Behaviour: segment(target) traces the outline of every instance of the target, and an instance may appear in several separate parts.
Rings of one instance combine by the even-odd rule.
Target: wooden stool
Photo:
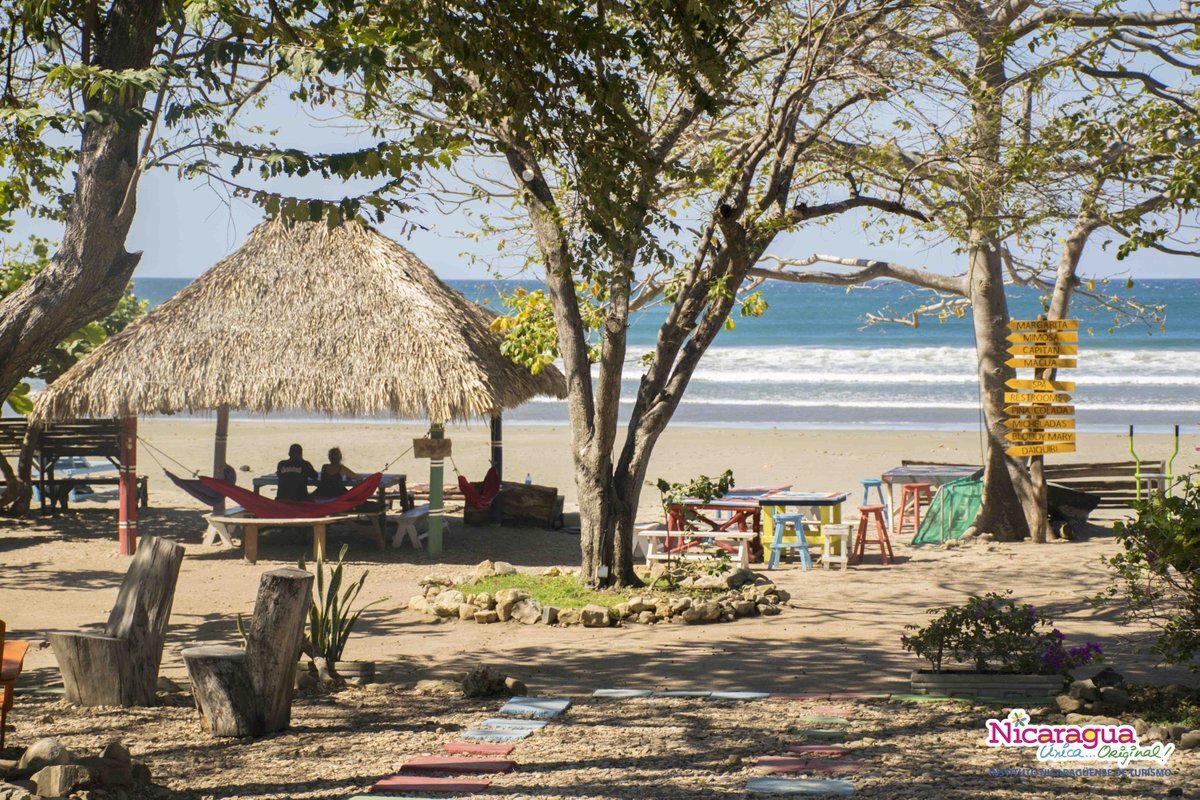
[[[902,484],[901,499],[899,511],[895,520],[894,534],[899,536],[904,528],[906,518],[911,510],[911,517],[914,535],[919,531],[921,520],[921,501],[928,503],[932,497],[931,483],[916,482]]]
[[[876,528],[876,542],[879,546],[882,563],[886,565],[891,563],[893,555],[883,514],[884,508],[882,504],[859,506],[860,518],[858,528],[854,539],[853,550],[850,560],[851,565],[861,564],[864,559],[869,523],[873,517]]]

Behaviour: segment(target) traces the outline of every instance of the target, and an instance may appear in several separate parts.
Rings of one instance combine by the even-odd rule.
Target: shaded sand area
[[[812,779],[852,780],[857,798],[1067,798],[1079,800],[1161,797],[1176,786],[1189,798],[1200,788],[1200,751],[1177,752],[1170,760],[1170,777],[996,776],[991,770],[1037,766],[1029,749],[983,747],[985,720],[1005,712],[964,703],[914,703],[872,699],[795,701],[773,698],[743,701],[686,698],[600,699],[576,695],[572,707],[541,730],[518,742],[510,755],[517,770],[492,776],[486,792],[458,792],[451,796],[538,800],[666,800],[744,798],[749,780],[767,775],[757,759],[784,756],[788,745],[811,741],[812,717],[827,719],[835,711],[842,721],[821,721],[849,752],[827,758],[813,757]],[[36,731],[82,750],[95,746],[98,730],[118,735],[150,769],[156,788],[135,791],[137,798],[350,798],[397,770],[412,756],[444,755],[441,747],[498,710],[502,700],[474,700],[427,696],[381,684],[322,698],[301,698],[294,705],[292,729],[260,740],[216,745],[199,731],[186,696],[174,696],[167,707],[127,710],[73,708],[47,697],[23,699],[16,730],[18,740]],[[1045,721],[1046,715],[1033,710],[1034,721]]]
[[[455,672],[477,662],[491,664],[526,680],[533,691],[586,691],[600,684],[625,685],[631,676],[656,688],[680,686],[797,690],[812,684],[897,689],[917,662],[898,647],[904,625],[923,622],[927,607],[961,601],[967,593],[1012,589],[1018,599],[1050,608],[1071,643],[1099,640],[1125,674],[1167,682],[1180,676],[1166,671],[1147,672],[1150,659],[1135,652],[1118,620],[1087,603],[1107,582],[1101,558],[1116,549],[1104,526],[1093,527],[1078,543],[979,545],[964,549],[914,548],[896,540],[898,563],[888,568],[871,563],[848,572],[800,569],[790,563],[769,575],[793,597],[782,615],[707,626],[666,625],[597,629],[443,623],[405,609],[421,577],[433,571],[458,571],[485,559],[504,560],[528,570],[578,562],[578,537],[553,531],[453,526],[438,566],[408,547],[380,552],[352,529],[330,531],[331,550],[348,541],[352,560],[371,571],[362,598],[389,598],[364,616],[345,657],[379,661],[382,673],[401,681]],[[879,474],[905,457],[942,461],[977,461],[978,437],[969,433],[727,430],[679,428],[664,437],[648,476],[679,480],[732,467],[740,485],[789,483],[804,490],[856,490],[859,477]],[[0,521],[0,604],[12,635],[38,639],[38,631],[103,623],[127,563],[115,553],[115,524],[111,509],[91,505],[58,517]],[[187,546],[164,661],[164,673],[179,680],[185,674],[178,649],[199,641],[234,641],[236,613],[251,611],[260,572],[301,558],[307,534],[276,530],[262,535],[259,564],[246,564],[235,549],[201,546],[200,506],[168,483],[142,448],[143,472],[151,476],[151,509],[142,516],[141,531],[171,537]],[[304,443],[309,458],[319,464],[325,448],[340,444],[354,469],[378,468],[406,448],[419,429],[412,426],[241,422],[232,427],[229,463],[269,472],[291,441]],[[506,432],[506,473],[560,486],[570,510],[575,500],[564,428],[510,426]],[[154,420],[141,424],[147,440],[190,466],[210,460],[211,426],[197,422]],[[486,466],[486,427],[451,428],[456,462],[467,475],[480,476]],[[1083,435],[1078,460],[1120,459],[1126,441],[1119,435]],[[45,684],[58,679],[50,649],[33,649],[27,660],[28,680]],[[1166,436],[1138,440],[1148,458],[1167,453]],[[662,519],[654,489],[643,494],[642,518]],[[425,463],[406,458],[395,465],[415,476]]]

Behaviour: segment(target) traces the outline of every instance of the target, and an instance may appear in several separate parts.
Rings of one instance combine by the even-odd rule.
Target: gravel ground
[[[348,798],[399,767],[407,756],[441,753],[441,744],[496,711],[502,701],[425,696],[387,683],[325,696],[297,698],[291,730],[256,741],[214,740],[201,731],[188,694],[174,695],[163,706],[145,709],[79,709],[48,694],[22,694],[10,722],[16,724],[10,744],[50,736],[86,752],[117,738],[150,767],[156,787],[135,797],[199,800],[207,798]],[[732,701],[674,698],[604,700],[581,696],[563,716],[517,745],[512,756],[520,771],[496,776],[487,798],[656,800],[744,797],[747,778],[766,773],[752,765],[758,756],[785,755],[783,745],[801,741],[796,728],[828,726],[801,721],[803,714],[830,713],[828,701],[759,700]],[[957,703],[901,703],[870,699],[835,702],[851,708],[845,743],[864,767],[850,778],[864,798],[1163,798],[1176,786],[1185,798],[1200,794],[1200,751],[1177,753],[1170,760],[1171,777],[992,777],[989,768],[1038,766],[1032,750],[992,749],[983,745],[984,720],[1005,712]]]

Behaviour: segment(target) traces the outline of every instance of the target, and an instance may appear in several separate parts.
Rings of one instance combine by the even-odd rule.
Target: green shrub
[[[350,635],[363,611],[387,599],[382,597],[356,610],[352,609],[369,572],[364,570],[357,580],[351,581],[343,591],[344,559],[348,546],[343,545],[339,553],[338,560],[330,569],[327,581],[323,556],[316,558],[313,602],[310,608],[308,629],[303,648],[305,654],[311,658],[322,658],[331,665],[340,661]],[[298,566],[303,570],[307,568],[302,558]]]
[[[1043,612],[1031,605],[1016,604],[1008,595],[989,593],[981,597],[972,595],[965,605],[929,609],[929,613],[938,616],[926,626],[905,626],[916,633],[901,635],[901,642],[904,649],[928,660],[934,671],[942,671],[945,665],[960,664],[976,670],[1025,674],[1064,674],[1073,668],[1103,658],[1099,644],[1092,642],[1067,649],[1063,644],[1064,636]]]
[[[1133,505],[1137,517],[1126,523],[1118,522],[1113,530],[1124,551],[1106,560],[1115,577],[1105,597],[1119,601],[1130,619],[1149,623],[1158,631],[1154,648],[1166,661],[1200,671],[1200,488],[1189,480],[1183,482],[1184,490],[1179,496],[1172,496],[1159,492]]]

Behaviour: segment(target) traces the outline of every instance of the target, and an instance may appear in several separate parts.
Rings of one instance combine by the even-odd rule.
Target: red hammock
[[[268,519],[315,518],[339,514],[349,510],[369,499],[375,493],[383,473],[373,473],[356,485],[337,497],[323,500],[277,500],[261,496],[250,490],[213,478],[202,476],[197,477],[204,485],[234,501],[260,518]]]
[[[458,475],[458,484],[468,504],[475,509],[488,509],[499,493],[501,488],[500,476],[494,466],[489,469],[480,489],[476,489],[464,475]]]

